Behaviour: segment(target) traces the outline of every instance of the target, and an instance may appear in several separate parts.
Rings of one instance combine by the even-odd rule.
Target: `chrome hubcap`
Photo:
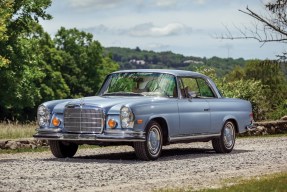
[[[160,133],[159,132],[158,127],[154,126],[150,129],[148,136],[148,148],[150,152],[152,155],[156,155],[159,152],[161,143]]]
[[[229,149],[233,147],[234,143],[235,137],[234,127],[232,123],[227,123],[224,128],[224,143],[225,147]]]

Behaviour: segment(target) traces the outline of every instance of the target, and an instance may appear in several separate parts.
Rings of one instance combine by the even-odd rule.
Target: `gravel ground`
[[[79,150],[74,158],[58,159],[54,158],[50,152],[34,153],[0,154],[0,191],[59,191],[63,192],[68,191],[151,191],[155,189],[179,187],[191,187],[195,189],[210,187],[218,187],[227,179],[229,183],[241,179],[283,171],[287,171],[287,137],[272,137],[268,138],[250,138],[238,139],[232,153],[228,154],[216,154],[212,149],[211,143],[196,143],[171,145],[164,148],[162,156],[159,160],[151,162],[146,162],[137,160],[133,152],[133,148],[128,146],[97,148],[93,149],[83,149]]]

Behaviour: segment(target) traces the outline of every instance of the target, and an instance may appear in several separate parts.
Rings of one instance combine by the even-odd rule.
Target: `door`
[[[210,110],[209,105],[206,99],[210,98],[215,96],[205,80],[201,78],[187,77],[180,77],[179,80],[179,85],[181,93],[181,98],[178,102],[180,122],[180,135],[185,136],[201,134],[208,134],[212,131],[210,130],[211,126]]]

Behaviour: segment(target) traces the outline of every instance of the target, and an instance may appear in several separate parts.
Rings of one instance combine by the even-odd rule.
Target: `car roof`
[[[135,72],[152,73],[164,73],[171,74],[177,76],[197,76],[206,77],[205,75],[195,72],[191,71],[181,70],[162,69],[133,69],[131,70],[122,70],[114,72],[115,73],[130,73]]]

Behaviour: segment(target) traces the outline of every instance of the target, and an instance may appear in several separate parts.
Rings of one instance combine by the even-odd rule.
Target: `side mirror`
[[[198,94],[196,92],[192,91],[190,92],[188,92],[188,96],[190,99],[195,98],[199,97],[198,96]]]

